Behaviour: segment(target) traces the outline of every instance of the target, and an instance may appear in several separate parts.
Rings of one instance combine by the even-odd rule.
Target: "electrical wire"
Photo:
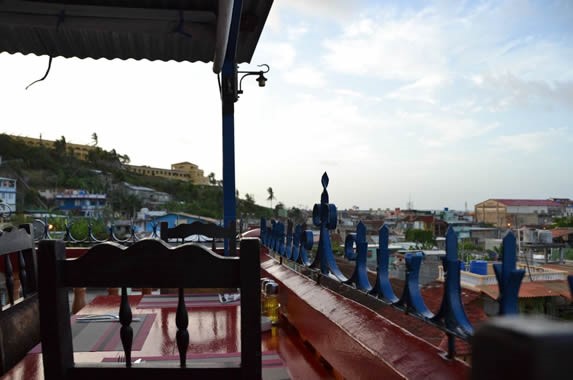
[[[42,81],[46,79],[50,71],[51,67],[52,59],[54,57],[50,56],[49,58],[48,67],[43,77],[39,79],[34,81],[27,86],[26,85],[26,90],[31,86],[36,83]]]

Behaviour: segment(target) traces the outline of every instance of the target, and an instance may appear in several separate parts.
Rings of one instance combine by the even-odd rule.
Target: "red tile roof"
[[[520,285],[519,298],[550,297],[561,296],[571,300],[571,294],[568,285],[566,281],[544,281],[540,282],[525,282]],[[498,285],[483,285],[477,287],[485,294],[493,299],[497,299],[499,296],[499,290]]]
[[[566,236],[572,234],[573,234],[573,228],[556,228],[551,230],[552,235],[553,239],[554,239]]]
[[[569,273],[569,275],[573,275],[573,264],[568,264],[544,264],[543,267],[556,270],[565,271]]]
[[[492,199],[507,206],[538,206],[559,207],[563,206],[559,203],[554,201],[548,200],[523,199]]]

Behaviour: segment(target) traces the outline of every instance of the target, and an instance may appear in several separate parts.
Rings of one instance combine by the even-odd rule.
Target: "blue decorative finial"
[[[320,228],[320,234],[317,254],[311,266],[312,268],[320,267],[321,273],[327,275],[331,273],[340,281],[347,281],[347,279],[338,268],[332,250],[330,239],[329,230],[334,230],[337,225],[337,210],[334,204],[329,203],[329,196],[327,190],[329,179],[326,171],[321,178],[321,183],[323,187],[320,204],[315,204],[313,208],[313,224]]]
[[[323,187],[323,191],[321,195],[321,203],[324,204],[328,204],[329,202],[329,198],[327,189],[329,182],[329,178],[326,172],[325,171],[321,179],[321,183]]]
[[[321,180],[322,185],[325,190],[328,186],[329,182],[329,178],[327,174],[327,172],[324,172],[322,177]]]

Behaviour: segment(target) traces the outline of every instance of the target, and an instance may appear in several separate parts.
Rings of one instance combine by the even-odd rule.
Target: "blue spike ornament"
[[[497,263],[493,265],[494,270],[499,288],[499,315],[514,315],[519,313],[518,300],[519,290],[525,271],[516,269],[516,239],[514,233],[508,230],[502,241],[502,264]]]
[[[289,259],[292,259],[292,254],[293,234],[293,222],[290,220],[287,221],[286,239],[286,243],[284,249],[284,256]]]
[[[267,236],[267,228],[266,219],[262,217],[261,216],[260,225],[260,239],[263,245],[267,246],[268,245]]]
[[[285,256],[284,252],[285,234],[285,227],[283,222],[278,221],[275,226],[276,228],[276,238],[275,249],[274,249],[279,255],[284,256]]]
[[[423,252],[416,252],[414,253],[408,253],[405,255],[406,269],[406,283],[401,297],[397,304],[397,305],[406,307],[406,310],[410,311],[414,314],[427,319],[430,319],[434,317],[433,313],[429,310],[425,304],[420,291],[419,280],[419,273],[423,257]]]
[[[290,255],[290,259],[296,262],[297,261],[299,256],[299,252],[302,236],[302,226],[298,223],[294,228],[294,230],[292,240],[292,250]]]
[[[314,238],[312,230],[305,230],[302,227],[302,232],[299,250],[299,256],[297,262],[306,266],[310,266],[311,265],[308,253],[312,248],[314,242]]]
[[[384,224],[379,230],[379,248],[377,252],[377,275],[376,282],[369,294],[374,295],[381,299],[388,304],[396,304],[399,300],[393,290],[389,277],[389,259],[390,253],[388,248],[389,240],[389,228]]]
[[[444,292],[441,306],[437,314],[432,320],[436,323],[447,328],[447,329],[465,337],[473,335],[473,328],[466,314],[462,303],[460,269],[461,263],[458,257],[457,236],[453,228],[449,227],[446,233],[446,255],[443,261],[443,265],[445,276]]]
[[[356,233],[348,233],[346,236],[345,240],[344,249],[344,257],[350,261],[355,261],[357,255],[355,251],[356,235]]]
[[[332,274],[341,282],[347,281],[347,279],[337,266],[331,246],[329,231],[335,229],[337,224],[337,210],[335,205],[329,203],[329,197],[327,189],[329,181],[326,171],[321,178],[323,189],[320,204],[315,204],[313,208],[313,224],[320,228],[319,242],[317,250],[317,254],[311,266],[313,268],[320,268],[321,273],[324,275]]]
[[[367,256],[368,244],[366,240],[366,228],[362,221],[360,221],[357,226],[356,239],[356,265],[353,274],[350,279],[344,282],[345,283],[351,285],[355,285],[356,288],[367,292],[371,290],[372,286],[369,281],[367,271]]]

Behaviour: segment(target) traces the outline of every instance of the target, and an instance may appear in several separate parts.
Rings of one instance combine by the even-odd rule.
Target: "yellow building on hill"
[[[202,185],[209,185],[209,180],[204,175],[204,171],[194,164],[189,162],[179,162],[171,165],[171,169],[158,168],[147,166],[123,165],[128,171],[147,176],[153,176],[171,179],[176,179],[186,181],[192,181],[192,183]],[[75,144],[66,142],[67,150],[77,158],[81,160],[87,160],[89,152],[96,147],[91,145]],[[52,149],[55,147],[55,141],[14,135],[10,135],[11,138],[21,141],[28,145],[35,146],[41,146]]]
[[[124,165],[128,170],[135,173],[148,176],[153,176],[188,181],[192,181],[192,183],[202,185],[208,185],[209,183],[208,178],[204,176],[204,171],[198,168],[198,166],[189,162],[182,162],[180,163],[172,164],[170,169],[155,168],[148,166]]]
[[[71,153],[77,158],[81,160],[87,160],[89,151],[94,149],[95,147],[90,145],[76,144],[70,143],[66,141],[66,146],[67,150]],[[42,146],[46,148],[54,149],[55,145],[55,141],[51,140],[47,140],[40,138],[34,138],[22,136],[8,135],[13,139],[21,141],[28,145],[35,146],[39,147]]]

